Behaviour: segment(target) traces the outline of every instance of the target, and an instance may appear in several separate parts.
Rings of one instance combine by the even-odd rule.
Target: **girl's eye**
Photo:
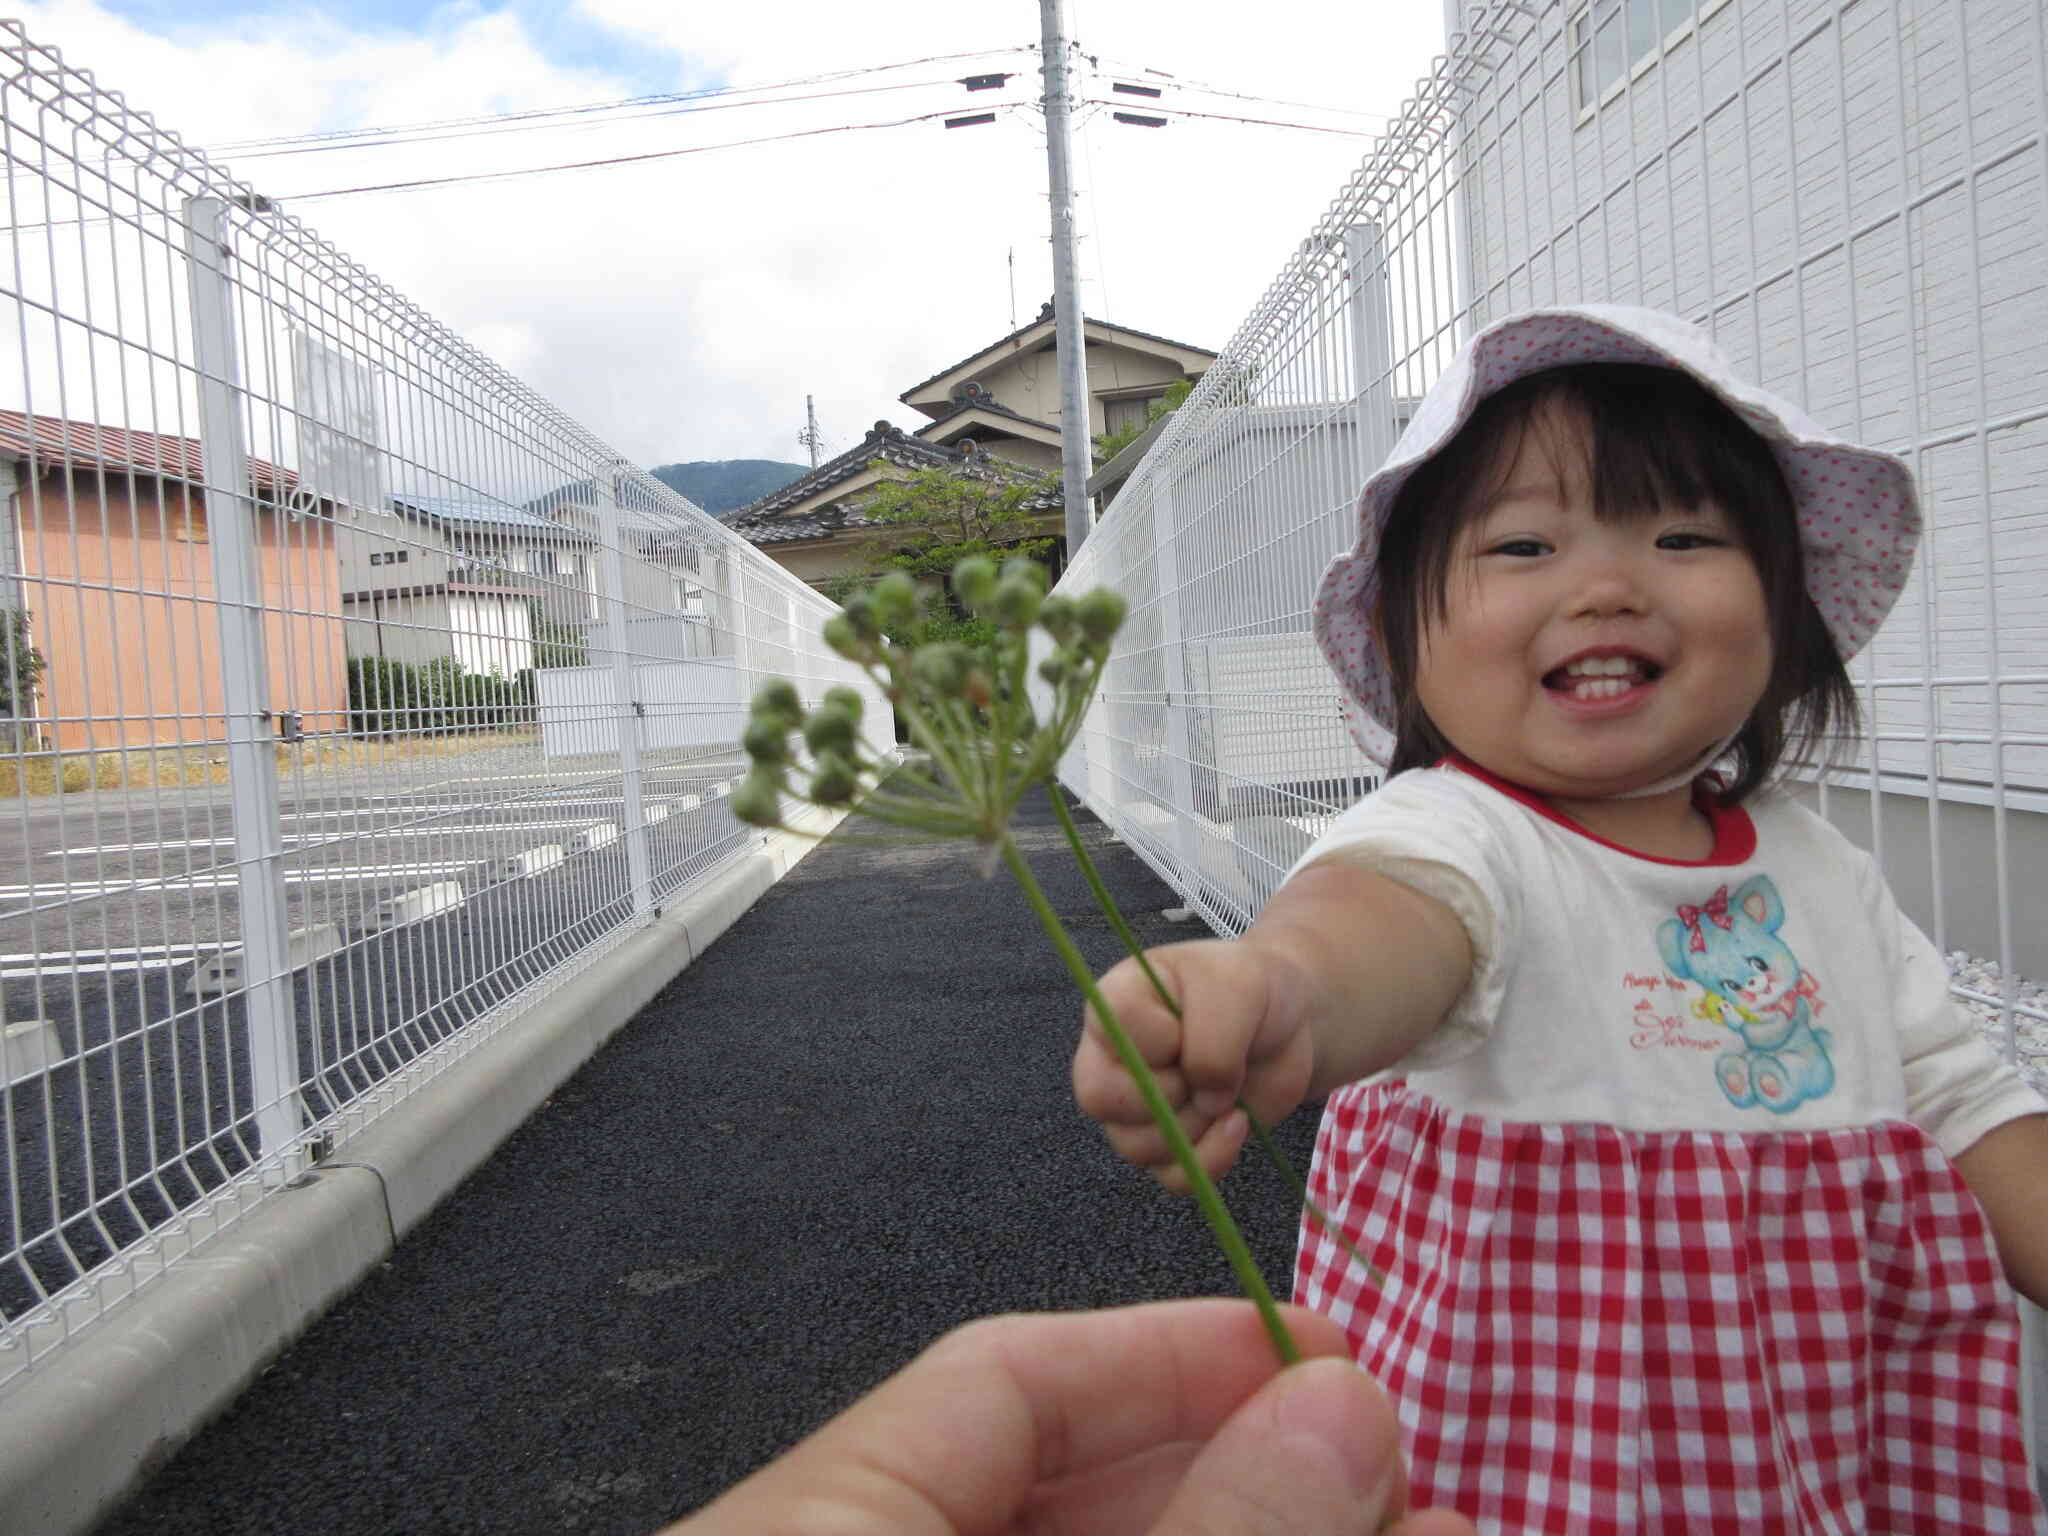
[[[1488,547],[1485,553],[1523,558],[1537,557],[1550,552],[1550,547],[1545,541],[1531,537],[1517,537],[1503,540]]]
[[[1660,535],[1657,541],[1657,548],[1681,551],[1723,546],[1727,541],[1717,535],[1701,531],[1676,531]]]

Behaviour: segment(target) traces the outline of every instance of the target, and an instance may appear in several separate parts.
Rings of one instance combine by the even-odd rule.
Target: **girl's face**
[[[1733,521],[1713,505],[1645,507],[1639,515],[1601,521],[1594,516],[1587,431],[1570,413],[1547,407],[1532,420],[1486,502],[1474,511],[1452,546],[1442,613],[1422,620],[1415,685],[1420,702],[1444,737],[1464,756],[1503,778],[1558,799],[1597,799],[1636,789],[1681,771],[1710,746],[1740,729],[1762,698],[1772,674],[1773,653],[1763,584]]]

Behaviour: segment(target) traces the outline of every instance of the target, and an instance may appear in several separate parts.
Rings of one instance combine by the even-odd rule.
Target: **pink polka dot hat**
[[[1567,365],[1607,362],[1678,368],[1712,391],[1766,441],[1778,462],[1796,505],[1807,588],[1845,661],[1871,640],[1908,580],[1922,524],[1912,473],[1902,459],[1832,438],[1793,404],[1741,379],[1701,329],[1663,312],[1617,305],[1584,305],[1530,310],[1501,320],[1472,337],[1426,395],[1386,462],[1365,485],[1358,504],[1359,534],[1355,549],[1332,559],[1313,602],[1313,634],[1342,687],[1347,725],[1367,755],[1381,765],[1392,759],[1396,713],[1391,678],[1369,621],[1379,598],[1377,547],[1396,498],[1409,476],[1449,442],[1484,398],[1526,375]]]

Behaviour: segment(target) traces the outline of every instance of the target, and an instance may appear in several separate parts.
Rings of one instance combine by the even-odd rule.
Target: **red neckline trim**
[[[1695,785],[1694,802],[1709,819],[1715,840],[1708,856],[1700,860],[1671,859],[1647,854],[1602,837],[1558,811],[1535,792],[1504,779],[1461,757],[1453,755],[1442,758],[1437,766],[1458,770],[1487,784],[1547,820],[1597,844],[1645,862],[1684,867],[1734,866],[1753,858],[1757,841],[1754,823],[1743,806],[1725,804],[1707,790],[1704,783]]]

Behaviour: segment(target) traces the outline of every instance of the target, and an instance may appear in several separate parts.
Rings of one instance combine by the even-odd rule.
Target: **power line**
[[[1387,114],[1321,103],[1305,102],[1237,91],[1147,67],[1133,67],[1122,69],[1105,69],[1099,61],[1095,61],[1098,72],[1130,79],[1145,76],[1167,82],[1171,87],[1203,94],[1242,100],[1261,105],[1289,107],[1306,110],[1367,118],[1389,124],[1395,119]]]
[[[576,104],[557,108],[532,108],[508,113],[480,114],[408,124],[374,126],[237,140],[212,147],[216,153],[315,143],[356,138],[368,138],[545,118],[593,114],[640,106],[657,106],[732,94],[753,94],[819,84],[920,65],[1030,51],[1022,46],[931,56],[888,64],[825,72],[788,81],[755,86],[720,86],[685,92],[649,94],[605,102]]]
[[[371,193],[406,191],[632,164],[769,144],[829,134],[892,128],[958,116],[957,107],[902,118],[868,123],[841,124],[742,140],[570,162],[279,195],[279,202],[301,203]],[[1375,138],[1379,135],[1359,130],[1170,107],[1148,102],[1145,111],[1185,118],[1229,122],[1343,136]],[[0,227],[0,232],[82,223],[110,222],[105,216],[98,218],[35,221]],[[1013,114],[1033,110],[1034,102],[993,103],[990,114]],[[1118,102],[1088,98],[1076,103],[1089,108],[1117,108]]]
[[[1203,112],[1187,109],[1167,107],[1155,102],[1147,102],[1143,109],[1146,114],[1166,114],[1179,117],[1283,128],[1336,135],[1377,139],[1384,136],[1379,132],[1225,114]],[[1090,106],[1117,109],[1126,108],[1128,104],[1091,98],[1085,103]]]
[[[284,195],[277,200],[290,204],[358,194],[411,190],[655,161],[829,134],[899,127],[956,115],[958,108],[947,109],[883,122],[836,125],[719,144],[690,147],[543,166],[449,176]],[[996,110],[1010,110],[1014,104],[1005,104]]]
[[[652,119],[764,106],[802,103],[828,99],[957,84],[953,79],[931,79],[849,89],[693,106],[668,107],[593,121],[571,122],[517,122],[494,126],[477,126],[403,137],[364,138],[348,142],[319,143],[236,154],[237,162],[285,155],[398,147],[457,139],[539,131],[581,130],[648,121]]]

